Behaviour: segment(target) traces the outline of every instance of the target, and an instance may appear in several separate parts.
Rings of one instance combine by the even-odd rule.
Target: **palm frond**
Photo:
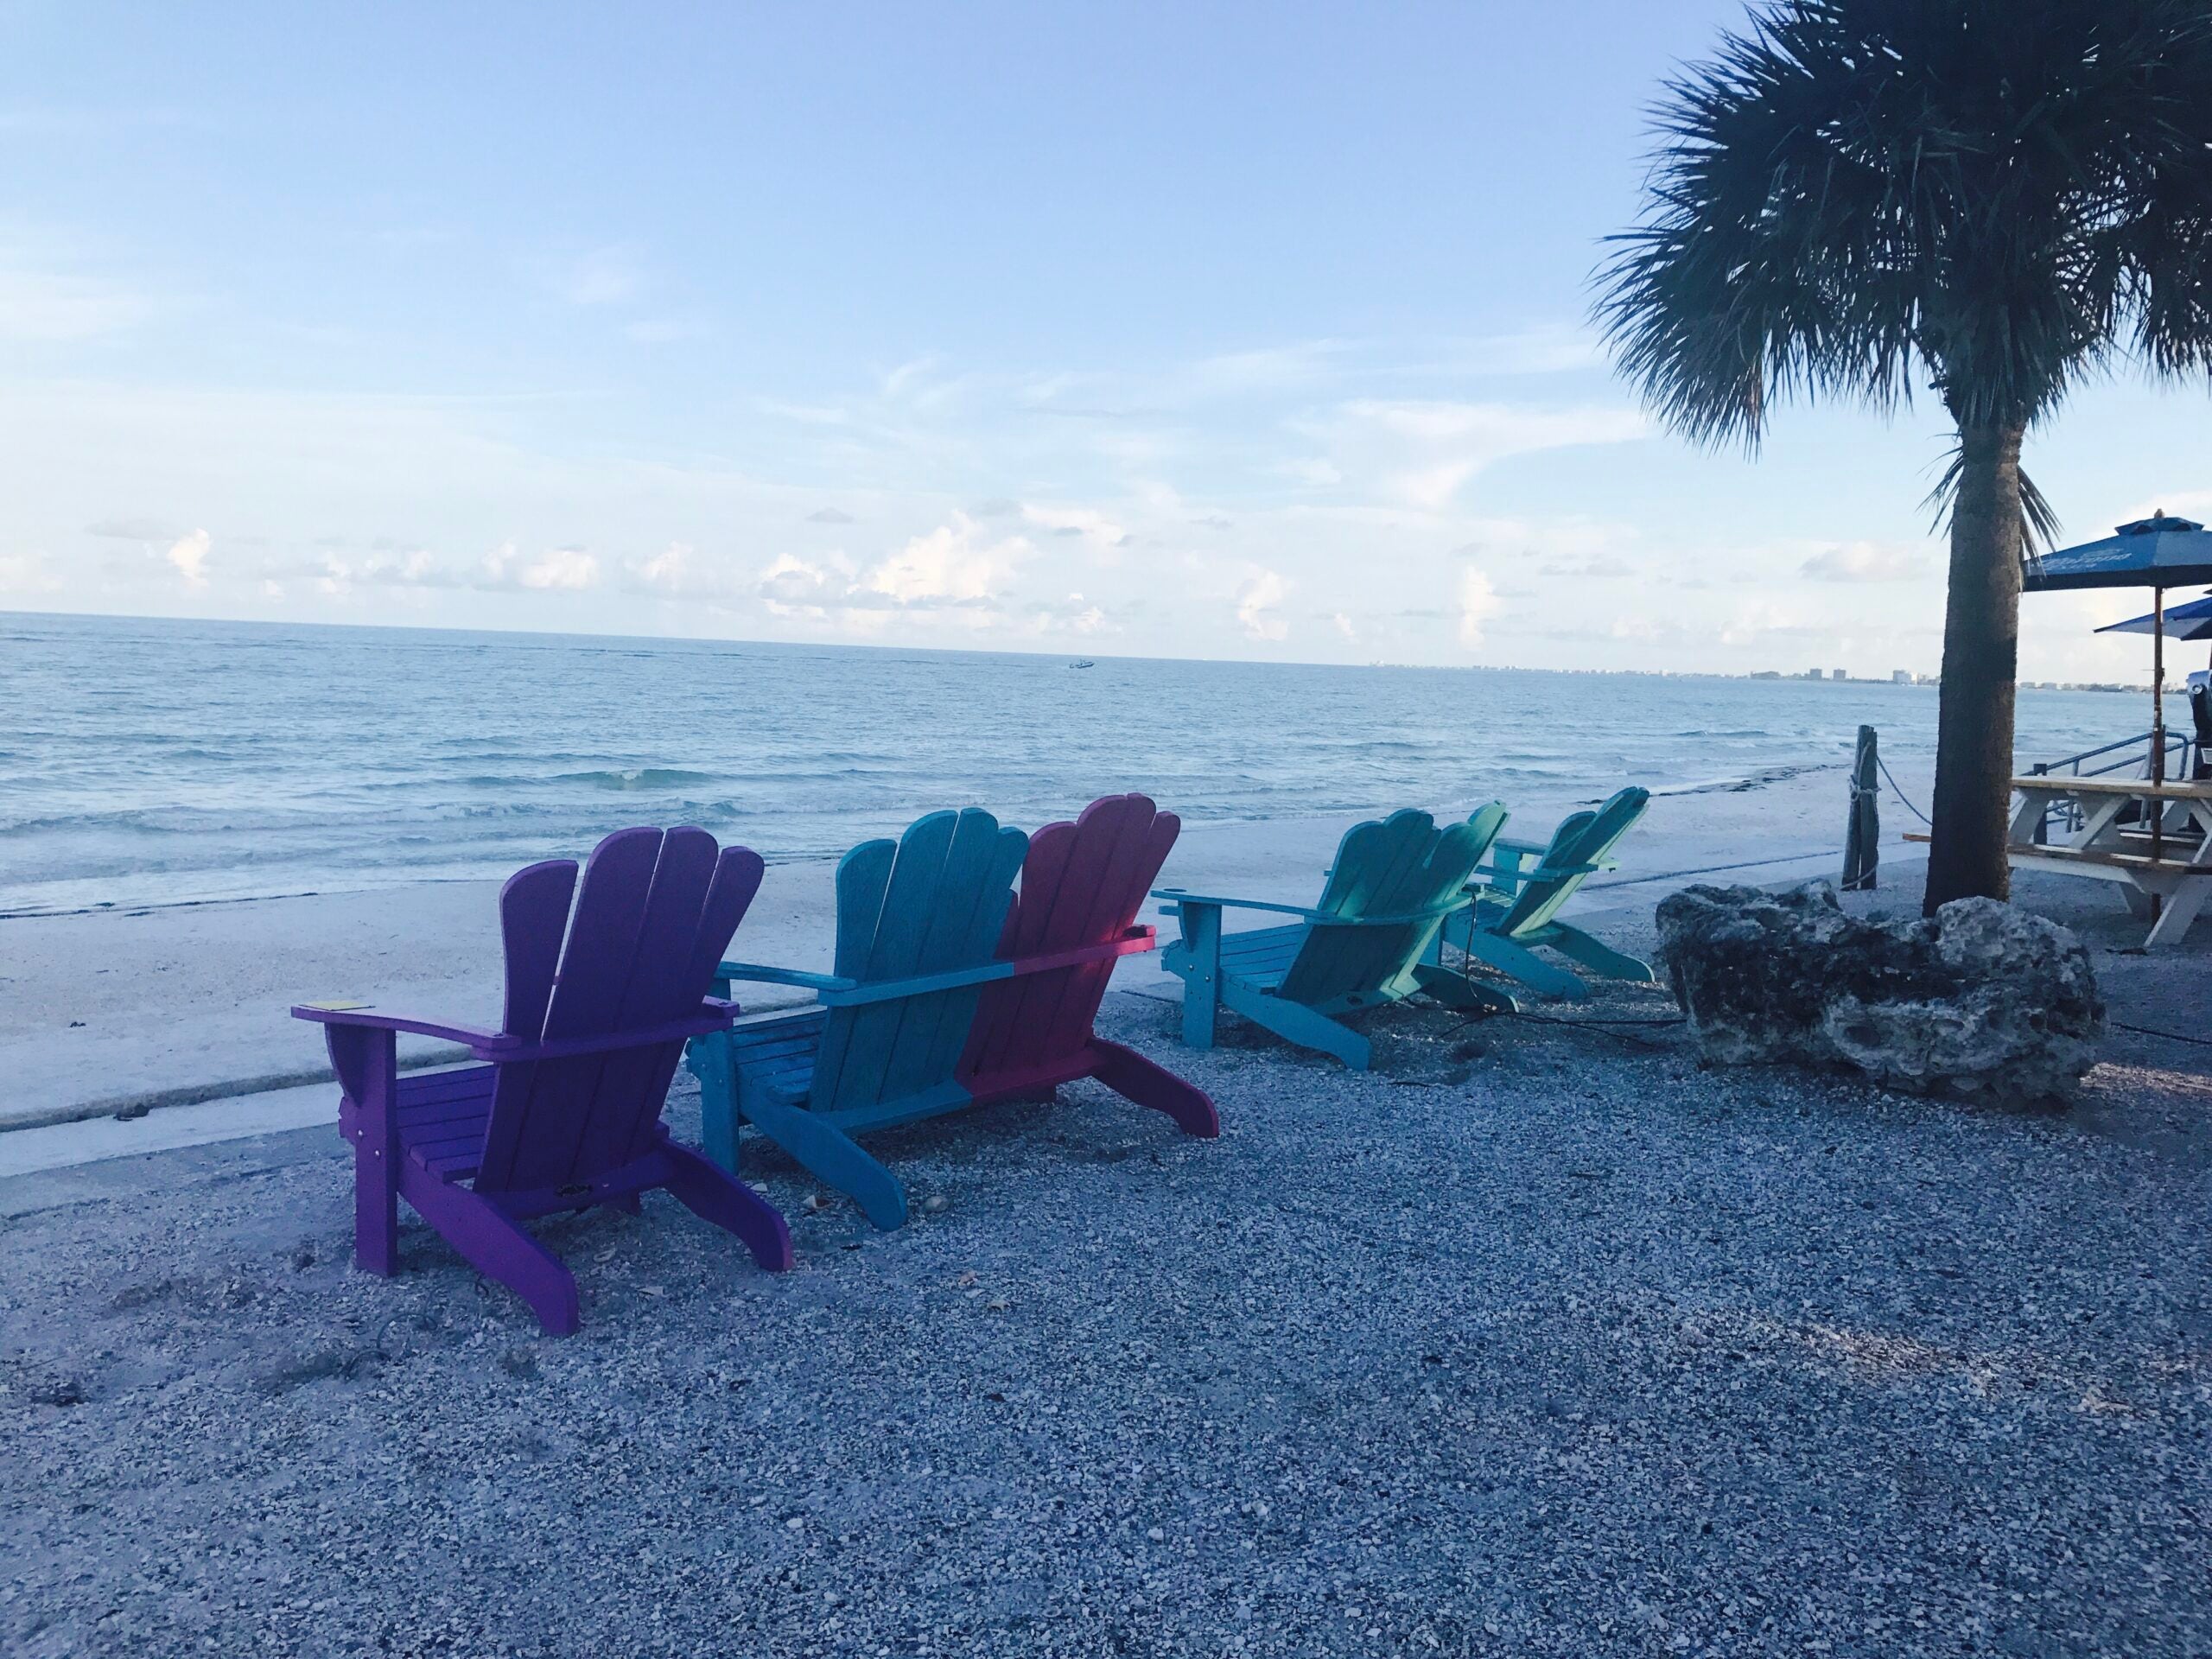
[[[1757,445],[1772,407],[1789,397],[1847,397],[1887,411],[1907,401],[1917,378],[1931,379],[1961,425],[2027,426],[2130,351],[2160,377],[2212,372],[2212,5],[2189,0],[1773,0],[1706,60],[1669,79],[1652,115],[1657,142],[1642,222],[1613,239],[1595,277],[1594,317],[1620,368],[1665,421],[1695,441]]]
[[[2024,562],[2055,548],[2063,526],[2056,511],[2024,467],[2018,473],[2023,518],[2020,556]],[[1965,464],[1963,445],[1955,437],[1946,453],[1946,465],[1936,483],[1920,505],[1931,514],[1931,530],[1948,534]]]

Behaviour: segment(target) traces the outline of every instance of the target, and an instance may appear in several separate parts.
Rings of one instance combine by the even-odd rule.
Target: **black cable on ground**
[[[2134,1033],[2159,1038],[2169,1041],[2192,1046],[2212,1046],[2212,1039],[2137,1026],[2117,1020],[2107,1021],[2113,1028]]]

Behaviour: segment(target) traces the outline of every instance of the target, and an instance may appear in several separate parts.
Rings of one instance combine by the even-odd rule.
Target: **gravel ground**
[[[2202,1654],[2212,1650],[2212,1313],[2207,1287],[2212,1053],[2120,1033],[2072,1114],[2005,1114],[1885,1096],[1842,1079],[1773,1071],[1704,1071],[1670,1027],[1583,1029],[1403,1008],[1377,1020],[1378,1071],[1357,1077],[1235,1027],[1211,1055],[1180,1050],[1168,1007],[1116,995],[1103,1021],[1215,1093],[1225,1134],[1204,1143],[1088,1084],[883,1138],[918,1206],[903,1231],[880,1236],[782,1162],[756,1171],[793,1222],[799,1265],[775,1278],[670,1200],[547,1225],[584,1287],[585,1332],[555,1341],[416,1224],[392,1282],[349,1270],[348,1164],[320,1130],[0,1183],[1,1647],[12,1655],[302,1654]],[[1624,986],[1560,1019],[1663,1020],[1663,995]],[[677,1095],[678,1134],[696,1132],[696,1096]]]

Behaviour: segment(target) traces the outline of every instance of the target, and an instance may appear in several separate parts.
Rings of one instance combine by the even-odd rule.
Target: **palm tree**
[[[1928,909],[1964,895],[2007,896],[2006,830],[2021,562],[2054,526],[2050,511],[2020,468],[2023,438],[2083,379],[2131,357],[2166,379],[2212,369],[2212,7],[2204,0],[1777,0],[1724,41],[1716,58],[1671,78],[1655,114],[1660,137],[1644,214],[1599,275],[1598,316],[1620,365],[1666,422],[1697,442],[1758,446],[1770,403],[1791,394],[1851,397],[1886,413],[1906,403],[1923,376],[1956,426],[1952,466],[1931,500],[1948,505],[1950,549]]]

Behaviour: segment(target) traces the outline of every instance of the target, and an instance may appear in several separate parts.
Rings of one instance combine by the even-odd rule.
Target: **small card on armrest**
[[[297,1006],[315,1011],[331,1012],[357,1011],[374,1007],[373,1003],[365,1001],[344,1000],[329,1000],[303,1002]]]

